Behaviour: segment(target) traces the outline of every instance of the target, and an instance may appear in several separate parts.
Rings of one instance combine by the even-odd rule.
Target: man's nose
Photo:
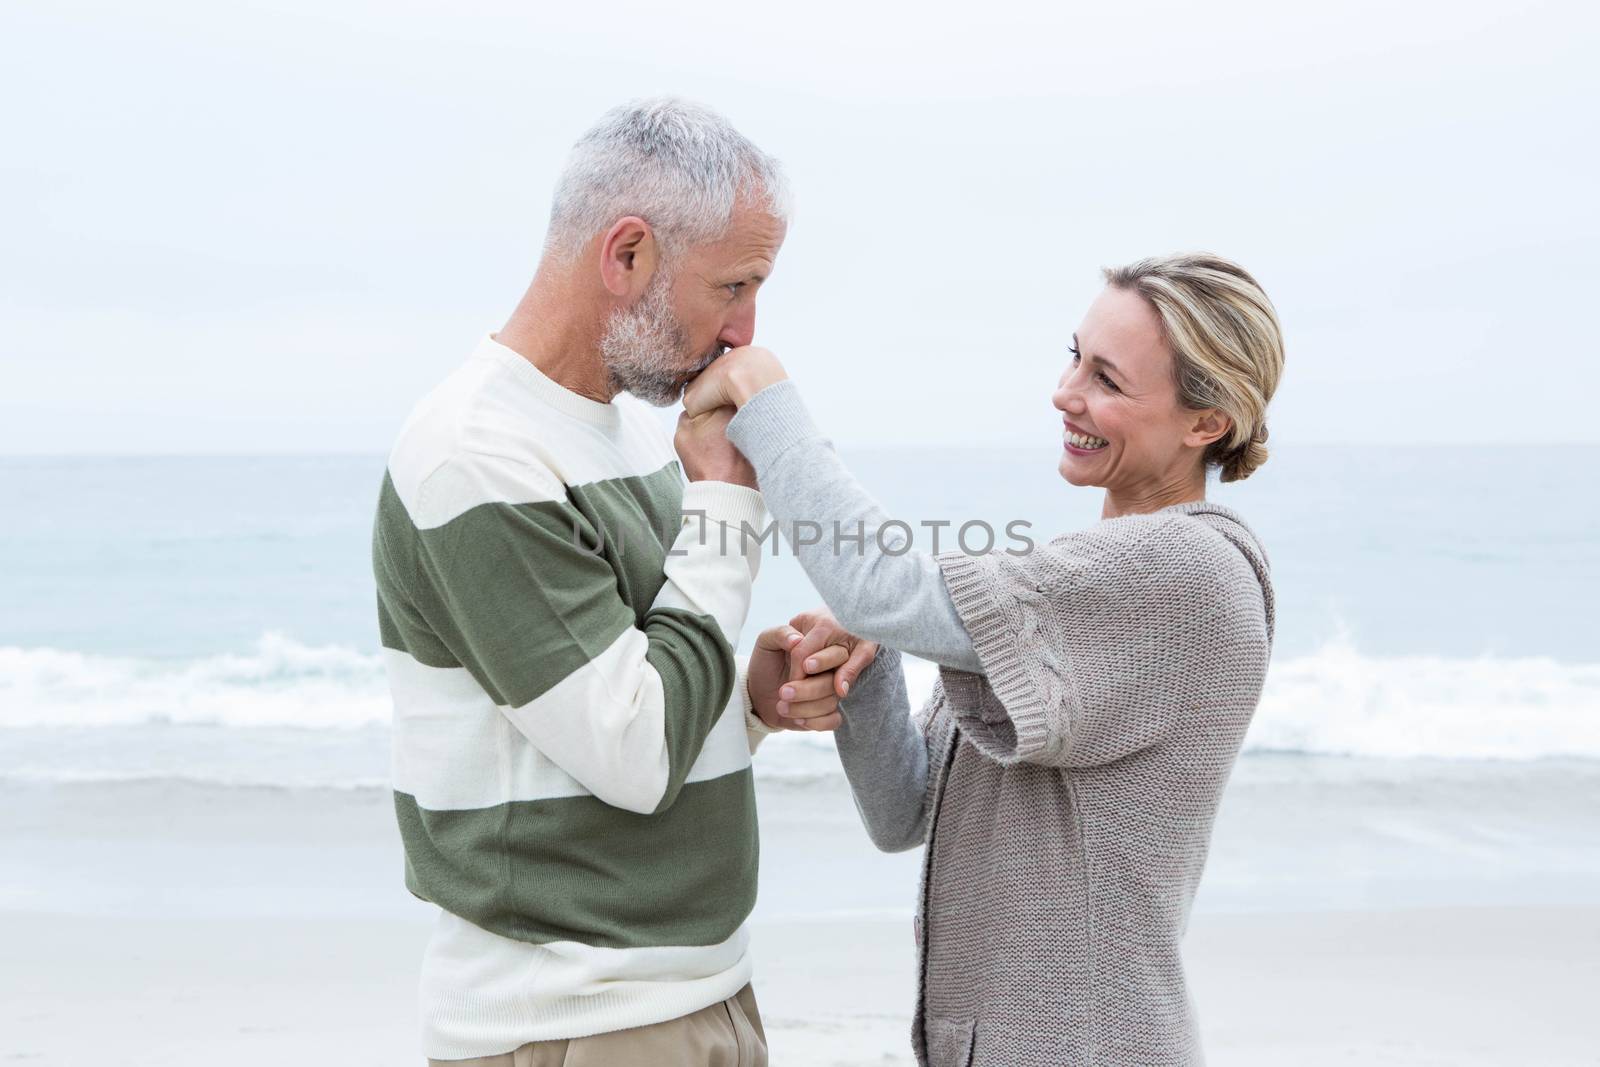
[[[743,347],[753,344],[755,321],[755,308],[753,301],[738,310],[726,320],[717,340],[731,348]]]

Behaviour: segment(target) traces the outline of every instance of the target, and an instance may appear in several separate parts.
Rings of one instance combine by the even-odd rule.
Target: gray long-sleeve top
[[[933,555],[910,546],[897,527],[883,528],[890,518],[844,466],[833,447],[815,426],[793,381],[784,380],[762,389],[746,403],[728,426],[728,437],[755,466],[768,507],[827,606],[845,629],[882,645],[967,672],[983,670]]]
[[[767,506],[826,605],[844,628],[883,646],[874,664],[862,673],[841,706],[843,720],[834,737],[858,810],[875,845],[888,852],[920,847],[926,837],[928,767],[925,738],[911,717],[900,652],[960,670],[981,674],[983,669],[934,556],[910,546],[898,528],[881,529],[890,518],[845,466],[811,419],[794,382],[786,380],[766,387],[749,400],[730,423],[727,435],[756,468]],[[836,546],[835,529],[845,534]]]

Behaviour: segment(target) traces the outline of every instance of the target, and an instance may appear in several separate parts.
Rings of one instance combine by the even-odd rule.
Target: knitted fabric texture
[[[1188,1064],[1204,1062],[1179,950],[1223,789],[1262,691],[1275,626],[1267,554],[1237,511],[1201,500],[1105,521],[1019,556],[946,553],[937,558],[985,669],[982,675],[941,667],[938,685],[917,719],[928,744],[930,823],[919,910],[919,996],[912,1040],[920,1062],[933,1067]]]

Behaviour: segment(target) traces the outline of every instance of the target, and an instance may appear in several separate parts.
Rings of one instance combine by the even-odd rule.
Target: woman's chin
[[[1082,466],[1071,453],[1064,450],[1058,463],[1058,471],[1063,478],[1071,484],[1082,487],[1096,485],[1092,475],[1082,469]]]

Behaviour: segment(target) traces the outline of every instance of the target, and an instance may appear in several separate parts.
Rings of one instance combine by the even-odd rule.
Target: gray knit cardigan
[[[943,667],[931,698],[914,720],[909,714],[899,654],[887,647],[851,690],[836,741],[861,814],[876,844],[891,851],[927,843],[918,906],[919,981],[912,1044],[920,1062],[931,1067],[1188,1064],[1204,1062],[1179,950],[1221,796],[1262,690],[1275,626],[1268,555],[1235,510],[1202,500],[1100,522],[1040,545],[1027,555],[942,553],[936,561],[982,671]],[[797,517],[825,523],[833,506],[848,520],[863,507],[827,441],[815,433],[792,391],[774,389],[766,409],[747,404],[729,434],[754,462],[779,529]],[[822,592],[870,622],[873,578],[895,572],[839,558],[812,547],[796,552]]]
[[[1191,1064],[1204,1062],[1179,950],[1223,789],[1261,694],[1274,625],[1266,555],[1244,524],[1212,505],[1111,520],[1056,540],[1030,558],[941,556],[949,586],[986,669],[985,676],[942,669],[939,687],[922,717],[929,755],[929,820],[920,917],[924,984],[913,1041],[930,1064]]]

